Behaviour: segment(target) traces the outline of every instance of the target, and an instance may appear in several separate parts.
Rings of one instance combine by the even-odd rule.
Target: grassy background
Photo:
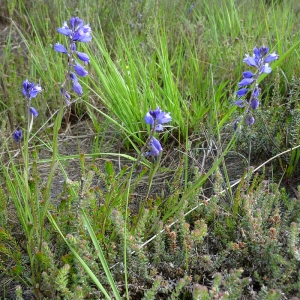
[[[3,26],[1,66],[0,131],[1,182],[0,197],[0,268],[7,276],[2,281],[3,299],[15,288],[15,283],[21,283],[23,291],[29,291],[39,299],[98,299],[103,293],[118,298],[115,285],[122,296],[131,299],[213,299],[238,299],[243,295],[248,299],[282,299],[300,295],[299,266],[299,149],[291,150],[252,174],[251,168],[299,144],[299,52],[300,7],[297,1],[277,0],[221,1],[217,0],[187,1],[130,0],[92,1],[54,1],[7,0],[2,6],[1,22]],[[52,49],[55,42],[65,43],[66,39],[55,31],[71,16],[78,16],[91,25],[93,32],[92,42],[77,49],[90,55],[89,76],[83,79],[84,95],[80,98],[75,98],[70,108],[73,132],[69,136],[63,133],[65,118],[61,130],[56,125],[56,113],[61,101],[59,90],[67,61]],[[235,136],[230,123],[242,112],[233,105],[237,85],[246,66],[242,61],[245,54],[262,45],[266,45],[281,56],[272,73],[262,81],[261,107],[255,114],[256,124]],[[147,111],[158,106],[171,113],[173,121],[160,136],[164,149],[161,167],[145,160],[145,169],[139,176],[133,175],[130,167],[147,137],[148,130],[143,118]],[[33,100],[40,116],[35,120],[30,149],[30,183],[23,179],[22,159],[13,156],[17,150],[10,136],[17,126],[24,129],[26,122],[25,104],[21,94],[21,84],[27,78],[42,85],[43,93]],[[40,167],[48,164],[57,145],[53,138],[57,133],[59,150],[55,160],[59,171],[43,172]],[[112,278],[103,263],[103,259],[111,266]],[[77,261],[76,257],[83,258],[88,269]],[[239,184],[231,188],[232,181],[241,177]],[[46,210],[50,220],[43,229]],[[86,144],[80,140],[84,136],[91,137]],[[50,207],[43,206],[50,196]],[[143,246],[155,234],[153,242]],[[99,249],[103,250],[103,257],[98,257]],[[58,232],[67,239],[68,247]],[[26,215],[30,220],[19,218]]]

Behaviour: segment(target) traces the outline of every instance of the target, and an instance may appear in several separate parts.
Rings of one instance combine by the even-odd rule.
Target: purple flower
[[[163,111],[158,107],[157,106],[156,110],[150,110],[146,115],[144,118],[145,122],[153,127],[155,124],[155,131],[159,131],[163,130],[163,128],[162,124],[164,124],[170,122],[172,119],[170,115],[170,113],[166,113]]]
[[[253,125],[255,121],[254,117],[251,115],[250,115],[246,117],[245,120],[246,124],[249,125]]]
[[[61,53],[65,53],[68,54],[68,52],[66,48],[61,44],[58,42],[54,45],[54,50],[57,52]]]
[[[253,110],[257,109],[259,105],[259,100],[256,98],[254,98],[251,102],[251,106]]]
[[[236,92],[236,94],[238,97],[239,98],[240,98],[246,95],[249,90],[250,89],[243,88],[239,90]]]
[[[77,63],[77,64],[73,66],[75,71],[76,72],[78,76],[85,77],[88,73],[83,66]]]
[[[271,73],[272,69],[270,68],[268,63],[264,64],[263,66],[261,66],[259,74],[260,73],[261,74],[262,73],[266,73],[267,74]]]
[[[245,106],[246,102],[245,100],[240,100],[242,99],[235,101],[233,104],[241,108]]]
[[[86,54],[82,52],[78,52],[78,50],[76,53],[78,58],[86,64],[90,62],[89,56]]]
[[[14,139],[17,143],[20,142],[23,136],[22,131],[21,129],[18,129],[13,133],[13,137]]]
[[[236,118],[232,124],[234,130],[236,131],[238,127],[238,124],[240,120],[240,117],[237,118],[237,120]]]
[[[260,91],[259,85],[257,83],[253,91],[253,96],[256,98],[258,98]]]
[[[82,93],[82,88],[80,84],[76,81],[73,81],[73,88],[74,92],[78,94],[80,96],[81,96],[83,92]]]
[[[34,107],[30,107],[30,113],[35,117],[39,116],[38,115],[38,112],[37,111]]]
[[[36,97],[37,94],[42,90],[40,86],[39,85],[35,85],[32,81],[32,83],[30,83],[27,78],[23,83],[23,87],[22,91],[25,97],[29,99]]]
[[[249,66],[258,67],[256,62],[254,58],[249,56],[250,55],[246,54],[246,58],[242,61],[248,64]]]
[[[66,21],[64,23],[62,27],[57,29],[58,32],[69,37],[75,42],[75,41],[80,42],[90,42],[92,38],[91,33],[91,28],[88,24],[84,26],[84,21],[77,17],[71,17],[70,20],[70,29]]]
[[[253,78],[245,78],[241,80],[238,84],[239,88],[240,87],[246,86],[251,84],[254,80]]]
[[[70,24],[72,28],[73,31],[79,30],[77,29],[84,25],[83,19],[82,21],[79,17],[71,17],[70,20]]]
[[[66,103],[69,107],[70,104],[70,101],[71,97],[67,91],[62,88],[61,87],[60,92],[65,98]]]
[[[76,43],[74,42],[72,42],[70,46],[71,51],[74,51],[72,52],[76,51]]]
[[[250,71],[246,71],[242,73],[244,78],[250,78],[254,77],[254,74]]]
[[[64,22],[62,27],[57,29],[57,31],[61,34],[71,37],[72,33],[72,31],[68,26],[66,21]]]
[[[89,25],[88,24],[83,26],[82,26],[75,32],[72,40],[75,41],[82,42],[87,43],[85,42],[90,42],[92,38],[91,33],[91,29]]]
[[[145,152],[145,156],[150,156],[157,157],[163,150],[160,143],[156,138],[152,137],[148,145],[150,149],[150,151],[146,153]]]
[[[269,67],[268,63],[272,61],[277,60],[279,57],[277,53],[275,52],[270,54],[266,57],[269,51],[268,47],[263,46],[259,48],[255,47],[253,51],[253,55],[252,57],[248,54],[246,54],[246,58],[242,61],[248,64],[250,66],[256,67],[259,71],[260,74],[263,73],[269,74],[270,73],[272,69]]]
[[[77,76],[74,74],[76,73],[70,72],[69,76],[72,81],[78,81]]]
[[[275,52],[273,53],[272,53],[269,55],[267,57],[264,61],[265,63],[269,63],[270,62],[278,59],[279,57],[279,55]]]

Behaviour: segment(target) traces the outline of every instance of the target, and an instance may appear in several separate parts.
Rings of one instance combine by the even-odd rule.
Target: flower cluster
[[[253,51],[253,57],[247,54],[245,59],[243,60],[248,66],[256,68],[256,72],[248,71],[243,72],[243,79],[238,83],[239,89],[236,93],[239,99],[233,103],[239,107],[245,107],[245,121],[247,125],[252,125],[255,121],[255,120],[250,109],[255,110],[259,107],[259,101],[260,89],[258,83],[259,77],[263,74],[269,74],[272,70],[269,65],[270,62],[277,60],[279,56],[276,52],[269,54],[269,48],[264,46],[259,48],[255,47]],[[240,117],[232,123],[235,130],[240,119]],[[249,100],[246,99],[246,96],[251,92]]]
[[[158,107],[154,110],[150,110],[146,115],[144,119],[147,124],[151,125],[151,131],[148,144],[150,151],[145,153],[145,156],[150,156],[157,157],[161,153],[163,149],[160,143],[153,135],[155,131],[162,131],[163,129],[163,124],[170,122],[172,119],[170,115],[170,113],[166,113],[163,111]]]
[[[83,77],[87,76],[88,73],[82,64],[81,64],[73,58],[76,54],[77,59],[84,64],[88,64],[90,61],[89,56],[85,53],[77,51],[76,43],[79,42],[85,43],[90,42],[92,38],[91,33],[91,28],[88,24],[84,24],[84,21],[77,17],[70,17],[70,28],[65,20],[62,27],[56,30],[61,34],[69,37],[70,41],[69,50],[63,45],[57,42],[54,47],[54,50],[60,53],[66,54],[69,59],[69,65],[67,77],[67,80],[71,80],[73,84],[73,90],[77,95],[82,96],[82,88],[78,80],[76,75]],[[64,97],[67,104],[69,104],[70,96],[65,89],[63,84],[61,92]],[[74,69],[75,73],[70,71],[70,67]]]
[[[22,91],[24,96],[26,97],[27,101],[28,115],[29,113],[28,118],[29,118],[31,114],[33,117],[37,117],[39,115],[38,114],[37,110],[33,107],[31,105],[31,99],[36,97],[38,93],[42,91],[42,89],[39,85],[35,85],[35,83],[33,82],[28,81],[28,79],[26,79],[23,83]],[[13,137],[16,142],[20,142],[23,136],[22,130],[21,129],[17,129],[13,134]],[[28,131],[30,131],[30,127],[28,127]]]
[[[155,131],[162,131],[163,129],[162,123],[163,124],[170,122],[172,119],[170,115],[170,113],[166,113],[163,111],[158,107],[154,110],[150,110],[146,115],[144,119],[147,124],[151,125],[152,128],[155,128]]]
[[[23,87],[22,90],[23,94],[27,99],[28,104],[30,112],[34,117],[38,117],[38,113],[36,109],[30,105],[31,103],[31,99],[36,97],[38,93],[42,90],[40,86],[39,85],[35,85],[34,82],[29,82],[27,78],[23,83]]]

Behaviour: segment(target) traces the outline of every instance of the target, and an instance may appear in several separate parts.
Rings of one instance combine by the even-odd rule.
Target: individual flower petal
[[[257,61],[260,59],[261,55],[260,49],[256,47],[253,49],[253,56],[256,62]]]
[[[23,136],[22,131],[21,129],[18,129],[13,133],[13,137],[14,139],[17,143],[20,142]]]
[[[236,101],[232,104],[236,105],[241,108],[245,106],[246,102],[245,100],[238,100]]]
[[[162,131],[164,127],[160,124],[159,124],[155,127],[155,131],[158,131],[156,132],[161,131]]]
[[[241,80],[238,84],[239,88],[240,87],[246,86],[251,84],[254,80],[253,78],[245,78]]]
[[[74,81],[78,81],[77,76],[74,74],[76,73],[70,72],[70,76],[69,74],[71,80]]]
[[[38,115],[38,112],[37,111],[34,107],[30,107],[30,113],[35,117],[39,116]]]
[[[90,62],[89,56],[86,54],[82,52],[76,52],[78,58],[86,64]]]
[[[236,93],[236,95],[240,98],[246,95],[249,90],[250,89],[243,88],[241,89],[239,89]]]
[[[251,106],[253,110],[254,108],[254,110],[258,108],[259,104],[259,100],[256,98],[254,98],[251,102]]]
[[[32,98],[36,97],[37,94],[42,91],[42,88],[39,86],[37,85],[33,87],[30,92],[30,98]]]
[[[234,130],[236,131],[238,128],[238,124],[240,120],[240,116],[239,118],[235,119],[233,123],[232,124]]]
[[[75,71],[76,72],[78,76],[85,77],[88,73],[83,66],[77,63],[77,64],[73,66]]]
[[[68,52],[66,48],[63,46],[65,45],[63,45],[58,42],[54,45],[54,50],[57,52],[61,53],[65,53],[68,54]]]
[[[70,47],[71,51],[74,51],[72,52],[76,51],[76,43],[74,42],[72,42]]]
[[[76,81],[73,81],[73,88],[74,92],[78,94],[80,96],[81,96],[83,92],[82,93],[82,88],[80,84]]]
[[[157,117],[158,124],[164,124],[170,122],[172,119],[170,115],[170,113],[166,113],[162,111],[161,110]]]
[[[253,94],[254,98],[258,98],[260,91],[259,85],[257,83],[253,91]]]
[[[246,124],[249,125],[253,125],[255,121],[254,117],[251,115],[250,115],[246,117],[245,120]]]
[[[255,75],[250,71],[246,71],[244,72],[243,73],[243,77],[246,78],[251,78]]]
[[[267,57],[264,61],[265,63],[269,63],[270,62],[278,59],[279,57],[279,55],[275,52],[273,53],[272,53],[269,55]]]
[[[258,67],[257,63],[256,62],[252,57],[247,54],[246,53],[246,58],[242,61],[248,64],[249,66]]]
[[[150,125],[152,126],[154,123],[154,118],[150,115],[149,111],[144,118],[145,122]]]
[[[268,63],[267,63],[261,67],[260,72],[260,73],[264,73],[268,74],[271,73],[272,69],[272,68],[269,67]]]
[[[72,31],[68,26],[66,21],[65,21],[62,27],[57,29],[57,31],[61,34],[68,36],[71,36],[72,35]]]

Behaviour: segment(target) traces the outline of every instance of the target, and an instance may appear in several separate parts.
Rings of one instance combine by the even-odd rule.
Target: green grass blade
[[[107,292],[95,275],[92,271],[79,255],[75,250],[68,242],[59,228],[57,224],[50,213],[48,211],[47,215],[49,219],[52,224],[56,229],[59,233],[73,254],[80,263],[92,280],[96,285],[103,293],[104,294],[106,299],[111,299]]]
[[[118,290],[114,280],[108,266],[104,255],[97,239],[93,229],[83,209],[81,209],[81,213],[83,218],[84,223],[88,231],[94,245],[95,249],[96,249],[103,268],[111,287],[113,291],[115,298],[121,300],[121,297]]]

